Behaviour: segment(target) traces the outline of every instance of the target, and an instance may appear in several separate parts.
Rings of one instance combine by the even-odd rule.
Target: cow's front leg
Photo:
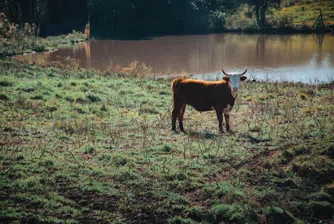
[[[230,114],[228,113],[224,113],[224,116],[226,124],[226,129],[229,133],[230,131]]]
[[[222,107],[219,107],[219,106],[215,108],[216,113],[219,125],[219,131],[223,133],[224,132],[223,129],[223,118],[222,116],[223,112]]]

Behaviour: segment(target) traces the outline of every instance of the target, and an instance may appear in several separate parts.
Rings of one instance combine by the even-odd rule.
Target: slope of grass
[[[107,73],[103,74],[88,70],[61,70],[50,67],[43,68],[19,63],[11,60],[0,60],[0,144],[1,148],[0,223],[22,222],[67,223],[246,223],[329,222],[333,216],[334,185],[334,169],[333,84],[318,86],[294,84],[243,83],[231,119],[234,134],[219,134],[215,112],[199,113],[190,108],[186,108],[185,123],[186,134],[175,134],[170,129],[171,93],[169,81],[130,77]]]
[[[320,14],[320,11],[317,9],[322,9],[323,14],[323,18],[326,24],[329,25],[334,25],[334,5],[333,1],[329,0],[323,0],[321,1],[303,1],[299,3],[295,4],[293,4],[287,7],[283,7],[280,11],[283,17],[284,16],[290,16],[294,25],[303,25],[312,26],[315,21]]]

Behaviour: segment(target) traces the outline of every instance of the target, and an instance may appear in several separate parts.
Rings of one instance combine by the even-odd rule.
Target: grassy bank
[[[189,134],[175,134],[170,129],[171,93],[169,81],[124,76],[87,70],[61,70],[50,67],[42,68],[18,63],[11,60],[0,60],[0,132],[1,190],[0,223],[22,222],[67,223],[241,223],[295,223],[330,221],[334,211],[334,147],[333,84],[314,86],[299,84],[275,84],[246,82],[241,85],[241,90],[231,116],[231,124],[235,134],[219,134],[214,112],[199,113],[188,107],[185,116],[185,128]]]
[[[0,31],[0,58],[12,56],[16,55],[32,53],[37,52],[50,51],[54,50],[58,48],[74,44],[81,42],[86,41],[85,35],[83,33],[74,31],[70,34],[57,36],[52,36],[45,38],[37,37],[33,35],[27,35],[25,31],[20,29],[16,29],[9,37],[2,36]]]
[[[293,4],[293,1],[287,1],[280,10],[280,14],[285,17],[291,17],[292,23],[296,26],[307,26],[311,27],[320,14],[319,9],[322,9],[323,17],[325,23],[330,26],[334,26],[334,5],[333,1],[327,0],[320,1],[300,1],[297,3]]]
[[[266,28],[259,29],[256,20],[254,7],[247,4],[240,5],[238,9],[226,15],[224,29],[228,31],[233,31],[255,33],[275,33],[279,34],[284,33],[312,33],[333,32],[334,22],[334,3],[330,0],[317,1],[301,0],[286,0],[281,2],[280,7],[270,7],[266,13]],[[322,9],[324,24],[326,28],[322,29],[313,25],[320,14],[319,9]]]

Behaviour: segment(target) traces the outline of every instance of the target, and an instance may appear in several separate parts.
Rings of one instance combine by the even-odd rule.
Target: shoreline
[[[24,41],[31,41],[41,44],[35,47],[23,49],[17,49],[19,48],[23,48],[24,43],[21,45],[16,43],[17,46],[10,47],[4,52],[0,52],[0,58],[12,57],[18,55],[31,54],[43,52],[51,52],[58,48],[65,47],[92,40],[148,40],[159,37],[170,36],[202,35],[219,34],[232,34],[273,35],[283,35],[306,34],[314,34],[318,35],[327,34],[333,34],[334,26],[332,26],[324,30],[314,29],[309,28],[301,30],[297,28],[290,27],[286,28],[270,28],[261,30],[253,29],[247,29],[243,30],[239,29],[233,30],[226,30],[219,32],[201,32],[179,33],[160,34],[144,35],[129,35],[129,34],[109,36],[103,36],[93,35],[88,39],[83,37],[84,33],[76,32],[57,36],[39,37],[27,37]],[[7,45],[14,44],[9,41]],[[8,41],[6,38],[4,41]],[[4,48],[9,46],[3,46]]]
[[[51,52],[58,48],[65,47],[73,45],[87,41],[88,39],[84,37],[84,34],[78,32],[74,32],[66,35],[50,36],[45,38],[39,37],[27,37],[19,41],[12,40],[7,38],[3,38],[2,42],[4,46],[0,46],[2,48],[0,52],[0,58],[14,57],[18,55],[32,54],[46,52]]]
[[[263,30],[255,29],[237,29],[225,30],[214,32],[196,32],[174,33],[159,34],[135,35],[128,34],[120,35],[112,35],[106,36],[100,35],[92,35],[93,39],[100,40],[112,39],[115,40],[149,40],[153,38],[167,36],[175,36],[198,35],[221,34],[237,33],[244,34],[255,34],[264,35],[268,34],[277,35],[283,35],[306,34],[314,34],[318,35],[327,34],[334,34],[334,24],[329,27],[324,29],[313,29],[308,27],[304,28],[288,27],[273,28],[261,29]]]

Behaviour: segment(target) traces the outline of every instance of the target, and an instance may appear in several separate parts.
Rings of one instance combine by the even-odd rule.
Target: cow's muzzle
[[[238,89],[237,88],[233,88],[232,93],[233,97],[236,98],[238,94]]]

